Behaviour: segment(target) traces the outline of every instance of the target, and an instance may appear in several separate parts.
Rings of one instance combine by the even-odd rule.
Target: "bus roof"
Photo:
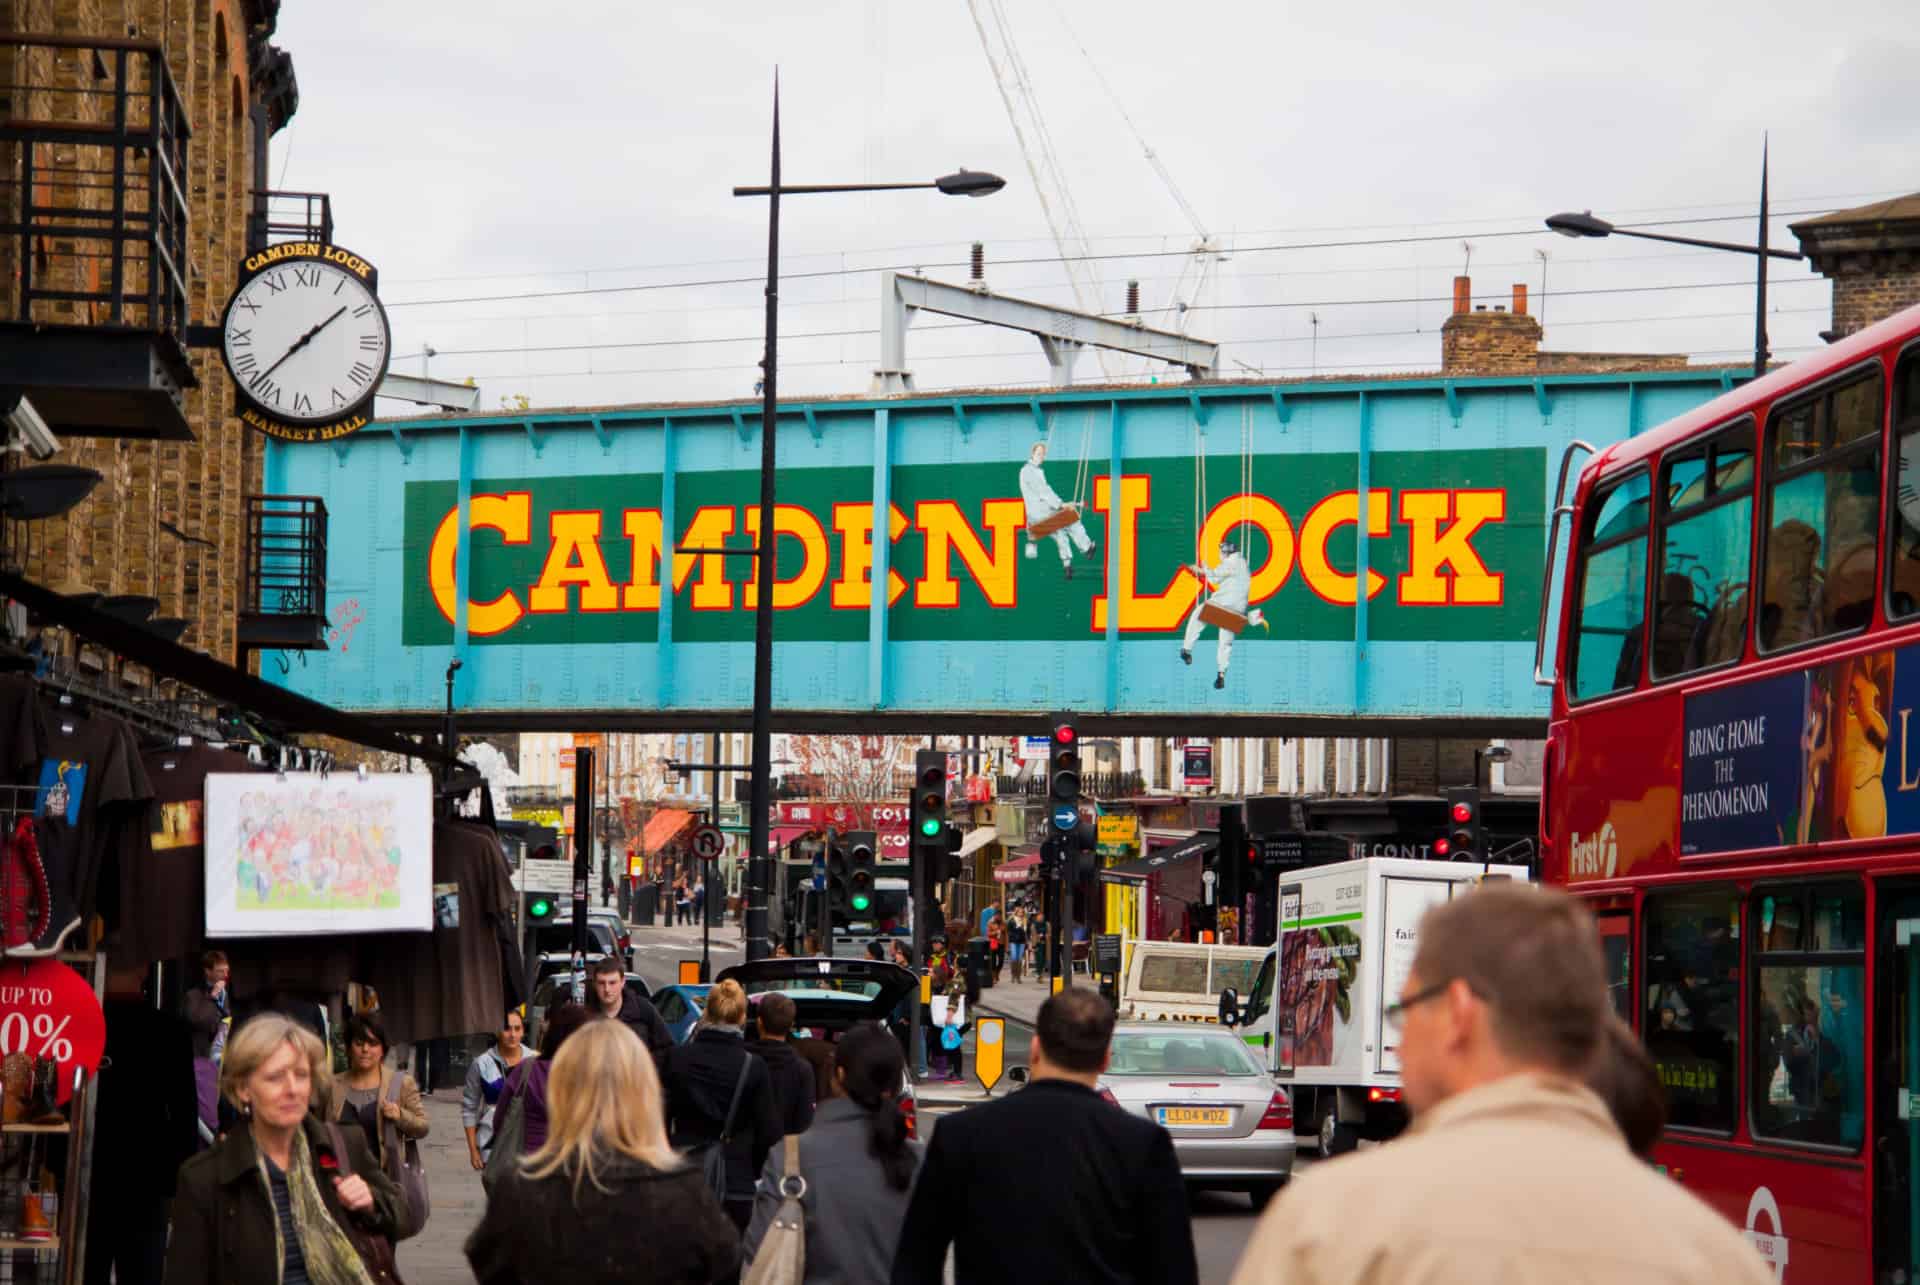
[[[1895,314],[1824,349],[1735,388],[1655,428],[1603,449],[1586,471],[1597,469],[1612,473],[1653,456],[1733,417],[1811,384],[1849,366],[1910,335],[1920,332],[1920,304]]]

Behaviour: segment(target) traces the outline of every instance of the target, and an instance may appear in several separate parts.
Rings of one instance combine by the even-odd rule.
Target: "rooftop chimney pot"
[[[1461,315],[1472,311],[1471,298],[1471,278],[1462,274],[1453,278],[1453,315]]]
[[[1528,309],[1528,286],[1524,283],[1514,283],[1512,291],[1512,306],[1511,311],[1516,315],[1527,315]]]

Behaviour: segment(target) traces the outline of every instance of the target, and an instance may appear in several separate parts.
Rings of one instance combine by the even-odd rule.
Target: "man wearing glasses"
[[[1565,894],[1505,882],[1485,886],[1431,910],[1421,921],[1417,953],[1405,989],[1384,1016],[1398,1032],[1403,1087],[1415,1126],[1397,1142],[1315,1166],[1269,1207],[1238,1265],[1234,1285],[1325,1282],[1373,1285],[1418,1281],[1722,1282],[1761,1285],[1774,1279],[1750,1244],[1720,1215],[1631,1154],[1605,1105],[1582,1081],[1606,1053],[1607,980],[1592,914]]]

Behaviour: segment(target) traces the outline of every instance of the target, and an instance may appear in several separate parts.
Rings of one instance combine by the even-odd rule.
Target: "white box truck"
[[[1222,992],[1221,1017],[1238,1022],[1246,1039],[1291,1094],[1296,1133],[1317,1139],[1323,1156],[1351,1150],[1360,1139],[1383,1140],[1397,1135],[1407,1124],[1394,1034],[1384,1022],[1384,1011],[1403,991],[1414,956],[1421,916],[1431,907],[1485,879],[1527,880],[1526,867],[1392,858],[1366,858],[1300,870],[1280,877],[1277,938],[1246,998]]]

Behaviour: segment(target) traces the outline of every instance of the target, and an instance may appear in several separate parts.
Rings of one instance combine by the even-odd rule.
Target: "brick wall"
[[[62,461],[99,469],[105,478],[88,499],[61,518],[33,524],[26,573],[44,584],[82,584],[102,592],[149,594],[161,600],[157,615],[187,618],[184,643],[228,660],[233,658],[241,576],[243,499],[260,487],[262,454],[232,412],[227,377],[216,349],[190,353],[199,386],[184,395],[193,443],[158,443],[70,437],[63,439]],[[0,31],[159,40],[193,128],[188,157],[190,322],[216,325],[245,250],[246,213],[253,187],[246,6],[239,0],[0,0]],[[11,289],[15,266],[0,248],[0,291]],[[88,315],[46,317],[63,324],[89,324]],[[57,119],[61,106],[35,107],[36,116]],[[188,536],[185,540],[162,531],[163,523]],[[18,300],[0,297],[9,316]],[[0,167],[13,160],[0,151]]]
[[[1826,337],[1837,340],[1920,302],[1920,194],[1913,194],[1808,219],[1790,227],[1815,270],[1832,281],[1832,327]]]
[[[1920,303],[1920,269],[1888,270],[1888,265],[1867,261],[1846,265],[1833,280],[1832,291],[1833,330],[1836,337],[1842,337],[1862,329],[1903,309]]]

